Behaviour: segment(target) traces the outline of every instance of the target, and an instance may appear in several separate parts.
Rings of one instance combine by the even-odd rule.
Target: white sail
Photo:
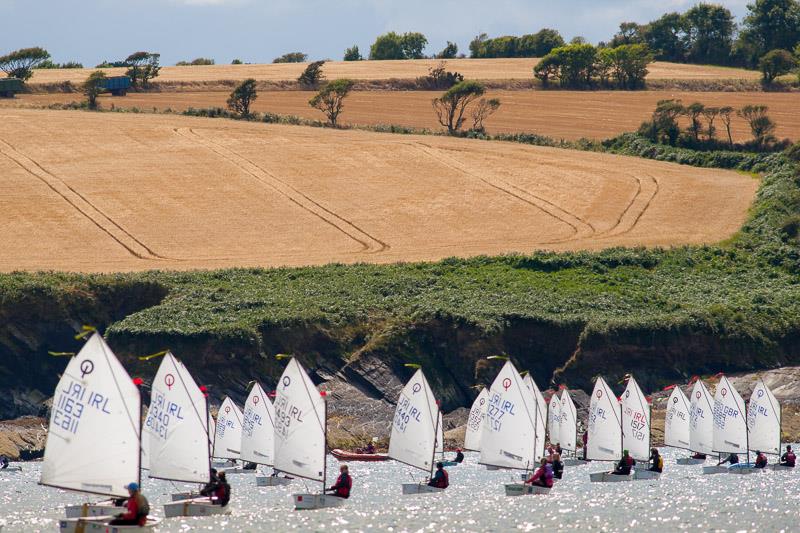
[[[781,447],[781,406],[761,378],[753,391],[750,398],[747,414],[747,426],[750,433],[749,440],[749,449],[779,456]]]
[[[443,420],[442,416],[441,411],[439,411],[438,418],[437,430],[436,451],[437,454],[442,454],[442,456],[444,452],[444,448],[443,444],[444,442],[443,427]]]
[[[746,419],[743,399],[725,376],[722,376],[715,392],[714,399],[714,415],[713,448],[716,453],[746,453],[748,447],[747,442],[748,437]]]
[[[672,447],[686,449],[690,449],[690,407],[689,402],[680,387],[675,386],[667,402],[667,406],[665,418],[664,441],[664,445]]]
[[[145,425],[145,437],[150,439],[150,477],[178,481],[202,483],[208,481],[210,464],[209,451],[210,442],[208,430],[209,419],[206,398],[184,365],[169,352],[164,357],[154,378],[151,389],[151,401]]]
[[[549,441],[551,445],[560,444],[561,432],[560,423],[561,425],[561,402],[556,393],[553,393],[548,404],[548,411],[547,428]]]
[[[242,428],[241,459],[255,463],[270,466],[274,465],[274,407],[259,383],[255,383],[246,401],[243,416]]]
[[[480,451],[480,445],[481,439],[488,401],[488,391],[484,388],[473,403],[468,417],[464,445],[464,450],[476,451]]]
[[[140,392],[106,343],[99,334],[93,334],[77,355],[70,360],[54,392],[40,484],[84,492],[116,496],[127,496],[126,485],[139,479],[141,417],[140,412]]]
[[[487,413],[482,434],[480,464],[519,469],[529,469],[534,466],[535,454],[535,423],[536,415],[535,396],[523,381],[513,364],[508,360],[490,387]]]
[[[563,450],[575,452],[577,448],[577,413],[575,405],[568,390],[564,389],[561,394],[561,411],[560,434],[560,443]]]
[[[690,435],[689,440],[690,444],[689,449],[692,451],[703,454],[709,454],[713,453],[713,434],[714,430],[713,409],[713,405],[709,392],[703,383],[699,378],[695,383],[692,390],[690,400]]]
[[[141,451],[140,468],[144,470],[149,470],[149,455],[150,439],[145,432],[144,437],[141,440]],[[149,407],[145,412],[144,420],[146,420]]]
[[[539,388],[528,372],[523,379],[523,382],[532,394],[534,401],[534,409],[530,412],[535,415],[534,422],[535,433],[536,437],[534,443],[534,460],[538,465],[538,462],[544,455],[546,436],[547,405]]]
[[[647,461],[650,456],[650,407],[645,396],[634,378],[630,377],[622,397],[622,406],[623,448],[628,450],[631,457],[638,461]]]
[[[275,468],[286,473],[318,481],[325,481],[326,429],[326,412],[325,399],[316,388],[297,358],[291,358],[278,383],[274,405],[275,413]]]
[[[598,377],[592,395],[589,408],[588,425],[587,458],[591,460],[601,460],[612,461],[620,459],[622,455],[621,405],[602,377]]]
[[[436,425],[439,409],[432,391],[422,370],[417,370],[402,390],[399,397],[392,425],[388,454],[393,459],[428,472],[433,470],[433,459],[437,434]]]
[[[216,426],[214,434],[214,444],[212,457],[224,459],[239,459],[242,439],[242,422],[243,414],[236,404],[227,396],[221,405],[217,415]]]

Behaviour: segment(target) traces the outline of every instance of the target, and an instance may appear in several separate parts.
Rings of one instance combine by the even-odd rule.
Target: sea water
[[[424,474],[394,461],[371,463],[349,463],[354,483],[352,495],[343,507],[316,511],[293,511],[292,493],[319,490],[321,484],[297,480],[287,487],[256,487],[255,475],[229,475],[232,491],[232,515],[203,518],[180,518],[163,521],[159,532],[210,531],[242,532],[259,531],[393,531],[550,531],[573,530],[615,531],[796,531],[800,525],[798,498],[800,494],[800,470],[775,472],[771,470],[750,475],[702,475],[702,466],[677,466],[674,460],[686,452],[664,449],[665,471],[659,481],[636,481],[620,483],[590,483],[588,473],[610,469],[610,463],[594,463],[565,469],[564,479],[557,482],[550,495],[505,496],[504,483],[518,482],[519,472],[489,471],[477,464],[478,454],[467,453],[463,465],[449,468],[450,488],[438,494],[402,496],[400,483],[419,481]],[[4,532],[56,531],[66,505],[86,502],[86,496],[38,485],[40,463],[24,463],[22,473],[0,473],[0,521]],[[193,486],[149,479],[145,474],[142,485],[154,515],[163,516],[163,503],[170,501],[170,492]],[[335,479],[339,463],[329,456],[328,479]]]

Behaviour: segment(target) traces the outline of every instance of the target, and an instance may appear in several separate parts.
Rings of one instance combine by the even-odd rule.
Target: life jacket
[[[335,491],[335,495],[342,498],[349,498],[350,493],[352,486],[352,479],[349,475],[344,473],[339,476],[335,485],[334,486]]]
[[[222,506],[227,505],[230,499],[230,485],[226,482],[219,482],[215,490],[213,496],[217,497],[217,503]]]
[[[434,486],[437,488],[441,488],[444,489],[449,487],[449,476],[446,470],[442,469],[441,471],[442,475],[435,478],[434,482],[435,482]]]
[[[795,452],[787,452],[785,455],[785,462],[790,466],[795,466],[796,457],[794,453]]]
[[[663,470],[664,463],[663,458],[663,457],[659,455],[658,457],[657,464],[659,470]]]
[[[764,468],[767,464],[767,460],[766,456],[762,453],[757,456],[756,461],[756,466],[760,468]]]

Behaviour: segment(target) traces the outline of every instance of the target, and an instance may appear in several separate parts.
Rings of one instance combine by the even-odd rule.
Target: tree
[[[669,99],[658,101],[651,120],[642,124],[638,132],[655,142],[662,143],[667,143],[674,146],[680,135],[680,128],[676,119],[684,113],[685,109],[680,100]]]
[[[734,108],[729,106],[724,106],[719,109],[719,116],[726,128],[727,135],[729,144],[732,148],[733,144],[731,128],[732,115],[734,111]]]
[[[686,44],[686,22],[681,14],[674,12],[663,15],[658,19],[647,24],[642,30],[645,42],[654,53],[656,59],[667,61],[684,61],[687,55]]]
[[[244,63],[239,59],[237,58],[232,60],[231,65],[240,65]]]
[[[322,71],[322,67],[326,61],[316,61],[309,64],[304,71],[298,78],[298,83],[302,86],[308,88],[317,88],[324,78]]]
[[[619,32],[614,36],[609,44],[610,47],[615,48],[623,45],[638,44],[642,44],[645,42],[644,37],[644,26],[634,22],[622,22],[619,27]]]
[[[160,58],[160,54],[141,51],[132,54],[126,58],[125,64],[128,68],[126,75],[130,77],[132,86],[137,87],[146,87],[151,79],[157,77],[160,70],[159,62]]]
[[[462,128],[464,118],[464,114],[467,107],[471,103],[484,95],[485,91],[484,85],[475,81],[462,81],[452,87],[440,97],[433,99],[432,104],[440,124],[448,129],[448,133],[453,134]]]
[[[83,92],[87,99],[88,108],[93,110],[97,109],[97,98],[104,89],[103,85],[106,79],[105,73],[101,71],[93,71],[83,84]]]
[[[447,41],[447,44],[443,50],[436,55],[436,59],[451,59],[456,57],[458,53],[458,46],[454,43]]]
[[[391,32],[378,36],[370,49],[370,59],[375,60],[394,60],[405,59],[404,51],[402,41],[402,37],[398,34],[394,32]]]
[[[735,25],[733,16],[729,10],[719,5],[700,3],[688,10],[684,15],[687,34],[687,59],[691,62],[705,64],[726,64],[730,62],[733,37]]]
[[[339,115],[343,108],[343,102],[351,90],[354,84],[352,80],[346,79],[337,79],[326,84],[313,98],[309,100],[309,105],[323,112],[326,116],[331,126],[336,126]]]
[[[716,128],[714,125],[715,120],[720,113],[722,109],[715,107],[705,107],[702,114],[708,122],[707,133],[708,140],[712,140],[715,136],[716,132]]]
[[[627,44],[608,49],[603,49],[599,56],[599,60],[604,60],[610,68],[611,74],[615,79],[619,88],[624,89],[639,89],[645,87],[645,80],[648,73],[648,66],[653,60],[653,55],[645,44]]]
[[[229,109],[237,114],[242,118],[248,118],[250,115],[250,105],[257,99],[256,80],[251,78],[245,80],[234,89],[227,100],[227,105]]]
[[[797,61],[789,51],[785,50],[772,50],[763,56],[759,61],[759,68],[762,73],[762,79],[765,84],[770,84],[778,77],[788,73],[795,69],[798,65]]]
[[[464,76],[457,72],[446,71],[446,61],[440,61],[437,66],[429,67],[427,76],[423,77],[417,78],[417,82],[422,89],[429,90],[445,90],[464,80]]]
[[[529,34],[521,36],[518,43],[516,53],[516,57],[544,57],[554,49],[565,45],[565,41],[557,30],[545,28],[534,34]]]
[[[483,50],[485,42],[488,40],[488,36],[486,33],[482,33],[473,38],[469,45],[470,53],[470,58],[478,58],[483,57]]]
[[[176,66],[200,66],[215,65],[215,59],[203,58],[197,58],[191,61],[180,61],[176,63]]]
[[[689,130],[696,141],[699,140],[699,136],[702,129],[702,124],[699,117],[704,113],[705,109],[704,105],[698,102],[695,102],[684,108],[684,113],[688,118],[689,116],[690,124]]]
[[[774,122],[767,116],[768,107],[763,105],[746,105],[737,112],[738,116],[745,119],[749,125],[756,144],[760,147],[775,140],[774,133],[776,126]]]
[[[401,44],[405,60],[406,59],[420,59],[424,58],[423,52],[428,43],[427,38],[422,33],[416,32],[410,32],[403,35],[401,39]]]
[[[552,54],[548,54],[542,58],[533,69],[535,77],[541,81],[543,87],[545,88],[549,87],[550,82],[558,78],[560,69],[558,59]]]
[[[308,55],[304,53],[300,52],[290,52],[278,57],[273,60],[273,64],[284,63],[302,63],[307,61]]]
[[[796,0],[757,0],[747,6],[749,13],[743,20],[740,42],[749,53],[748,61],[754,65],[758,59],[771,50],[780,49],[791,50],[800,40],[800,3]]]
[[[346,49],[344,54],[343,61],[361,61],[363,58],[361,54],[357,45],[355,45]]]
[[[17,78],[26,81],[33,75],[32,70],[42,63],[50,58],[50,54],[45,49],[38,47],[32,47],[18,50],[0,57],[0,70],[6,73],[8,77]]]
[[[472,130],[483,133],[485,130],[483,123],[486,119],[497,111],[501,104],[500,100],[496,98],[489,99],[481,98],[471,113],[473,120]]]

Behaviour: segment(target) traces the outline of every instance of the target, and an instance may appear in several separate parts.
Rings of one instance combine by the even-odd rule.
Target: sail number
[[[402,393],[398,403],[393,422],[394,427],[400,432],[405,432],[409,423],[413,421],[419,423],[421,422],[421,413],[420,409],[412,405],[410,399],[403,394]]]
[[[728,418],[735,419],[739,417],[739,410],[735,408],[725,405],[721,402],[715,400],[714,409],[714,422],[716,426],[722,429],[725,428],[726,422]]]
[[[258,414],[251,408],[247,408],[244,413],[243,418],[243,430],[248,437],[252,437],[255,426],[262,426],[262,417]]]
[[[54,404],[52,422],[53,426],[60,428],[76,435],[81,418],[87,409],[103,414],[111,414],[109,407],[109,399],[100,393],[91,391],[84,385],[73,380],[64,388],[60,390],[58,398]]]
[[[164,394],[154,388],[151,403],[145,425],[148,430],[162,439],[166,441],[170,423],[174,420],[183,420],[182,407],[174,402],[167,400]]]
[[[515,404],[508,400],[504,400],[501,395],[497,393],[493,393],[489,400],[489,404],[487,408],[486,421],[491,431],[499,432],[502,427],[502,420],[505,415],[514,416]]]
[[[302,418],[303,414],[302,410],[296,406],[290,405],[287,396],[283,395],[278,395],[275,402],[275,432],[284,439],[288,437],[290,429],[293,423],[302,424],[303,422]]]

